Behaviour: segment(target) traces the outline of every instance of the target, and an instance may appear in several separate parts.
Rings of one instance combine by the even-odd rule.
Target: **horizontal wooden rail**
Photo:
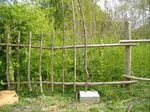
[[[94,44],[90,45],[87,45],[88,48],[99,47],[112,47],[125,46],[136,46],[136,44]],[[74,46],[56,46],[55,45],[54,50],[63,49],[63,48],[66,49],[70,49],[74,48]],[[19,47],[17,46],[22,47],[30,47],[27,45],[21,44],[17,45],[19,44],[9,44],[9,46],[15,47]],[[83,48],[86,46],[84,45],[75,45],[75,49],[76,48]],[[49,47],[42,47],[42,49],[47,49],[51,50],[53,48]],[[5,46],[8,44],[4,43],[0,43],[0,46]],[[31,48],[40,48],[40,46],[33,46],[32,44]]]
[[[146,81],[150,81],[150,79],[149,78],[145,78],[137,77],[133,76],[123,75],[123,77],[136,80]]]
[[[150,39],[143,39],[141,40],[120,40],[120,43],[150,43]]]
[[[131,80],[133,81],[120,81],[106,82],[88,82],[89,87],[90,86],[99,85],[112,85],[127,84],[132,84],[138,82],[135,80]],[[86,82],[76,82],[76,85],[81,86],[85,86]],[[75,82],[64,82],[64,85],[69,85],[67,86],[71,85],[70,86],[75,84],[73,83]],[[62,85],[62,82],[53,82],[54,85]],[[40,82],[38,81],[31,81],[32,84],[40,84]],[[51,84],[51,82],[49,81],[42,81],[43,84]],[[26,81],[24,81],[19,83],[23,84],[28,84],[28,82]],[[18,84],[18,82],[10,82],[10,84]],[[4,84],[7,84],[7,82],[4,82]]]
[[[95,44],[91,45],[87,45],[88,48],[99,47],[111,47],[124,46],[136,46],[136,44]],[[76,45],[75,48],[85,48],[85,45]],[[74,48],[74,46],[64,46],[65,49],[69,49]],[[55,49],[62,49],[64,47],[55,47]]]

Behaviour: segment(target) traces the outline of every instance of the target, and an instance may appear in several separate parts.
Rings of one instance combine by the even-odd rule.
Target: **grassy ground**
[[[49,94],[44,95],[40,95],[34,96],[32,92],[32,94],[28,94],[28,96],[23,96],[22,94],[18,95],[20,96],[20,98],[19,102],[13,105],[10,105],[4,106],[0,108],[0,112],[149,112],[150,108],[150,95],[149,97],[150,89],[150,85],[148,81],[148,83],[138,82],[140,83],[131,86],[127,89],[124,87],[118,86],[117,88],[116,86],[114,87],[106,86],[108,87],[98,87],[101,95],[101,101],[99,104],[81,103],[76,100],[75,101],[74,95],[70,94],[65,94],[63,95],[59,93],[57,93],[54,95],[47,95]]]

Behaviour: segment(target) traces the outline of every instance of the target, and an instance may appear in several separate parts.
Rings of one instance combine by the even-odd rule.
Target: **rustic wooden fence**
[[[50,84],[52,92],[54,92],[54,85],[62,85],[63,92],[65,92],[65,86],[73,85],[74,89],[74,92],[76,92],[76,86],[85,86],[85,90],[89,89],[88,88],[88,86],[103,85],[108,85],[125,84],[129,84],[136,83],[138,79],[139,80],[147,80],[149,81],[150,79],[144,78],[139,78],[131,76],[131,47],[138,45],[134,43],[145,42],[150,42],[150,39],[140,40],[131,40],[131,23],[129,22],[125,22],[125,27],[126,31],[125,40],[120,40],[120,42],[116,44],[99,44],[87,45],[86,38],[85,39],[85,44],[83,45],[76,45],[75,38],[75,33],[74,36],[74,45],[70,46],[64,46],[64,39],[62,40],[63,44],[63,46],[54,46],[54,36],[52,32],[52,38],[51,43],[52,41],[52,45],[51,47],[45,46],[43,46],[43,32],[41,35],[40,46],[34,46],[31,41],[32,39],[32,34],[33,33],[29,32],[29,41],[28,45],[22,44],[20,44],[20,39],[21,37],[19,32],[18,35],[18,42],[14,44],[9,42],[10,38],[10,34],[7,35],[6,43],[0,43],[0,46],[2,46],[6,47],[6,76],[7,82],[4,82],[4,84],[7,84],[9,90],[10,88],[11,90],[11,85],[17,84],[18,89],[19,91],[20,86],[24,84],[28,84],[29,90],[32,91],[32,84],[40,84],[40,91],[43,92],[43,84]],[[128,79],[126,81],[122,81],[104,82],[91,82],[88,80],[89,76],[87,69],[87,49],[90,48],[94,48],[96,47],[125,47],[125,58],[124,63],[125,61],[125,67],[124,69],[125,71],[123,76]],[[74,63],[73,82],[65,82],[64,73],[64,50],[67,49],[74,49],[74,58],[73,56]],[[80,48],[85,49],[85,66],[84,70],[86,75],[86,81],[84,82],[77,82],[76,79],[77,74],[76,71],[76,49],[79,49],[77,48],[82,49]],[[20,48],[23,48],[21,47],[28,48],[28,72],[27,77],[28,75],[28,81],[20,81],[19,66],[20,52]],[[50,51],[51,53],[51,66],[50,64],[51,72],[51,80],[49,81],[43,81],[42,78],[42,66],[41,68],[42,62],[42,54],[43,50],[47,50],[46,49]],[[39,74],[39,81],[32,81],[31,78],[31,53],[31,49],[40,49],[40,53]],[[62,81],[60,82],[54,82],[54,67],[53,69],[54,64],[53,60],[54,56],[53,55],[55,51],[56,50],[62,50]],[[17,79],[16,77],[17,81],[15,82],[11,82],[10,79],[10,47],[16,47],[17,49]],[[129,80],[129,79],[135,79],[133,80]]]

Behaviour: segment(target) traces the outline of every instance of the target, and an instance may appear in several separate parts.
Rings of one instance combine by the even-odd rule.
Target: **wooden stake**
[[[53,3],[53,10],[52,23],[53,30],[52,33],[52,40],[51,53],[51,89],[53,94],[54,90],[54,86],[53,81],[54,83],[54,69],[53,71],[54,67],[54,55],[53,57],[54,53],[54,39],[55,29],[54,31],[55,27],[54,25],[55,21],[55,16],[54,18],[55,11],[55,7],[54,9],[55,5]],[[56,0],[52,1],[55,2],[55,1]]]
[[[85,57],[84,62],[84,69],[86,76],[86,80],[85,89],[87,92],[88,84],[89,74],[87,68],[87,40],[86,29],[84,16],[82,7],[80,1],[81,0],[78,0],[80,11],[82,19],[83,31],[84,36],[83,34],[84,38],[84,42],[85,48],[84,53]]]
[[[9,42],[10,34],[7,34],[7,38],[6,49],[6,70],[7,84],[9,90],[10,88],[10,53]]]
[[[31,75],[31,66],[30,68],[31,64],[31,42],[32,34],[30,30],[29,37],[29,42],[28,55],[28,81],[29,91],[32,91],[31,80],[30,73]]]
[[[43,42],[43,31],[41,35],[40,48],[40,57],[39,70],[39,76],[40,86],[40,90],[42,94],[43,92],[42,79],[42,73],[41,75],[42,71],[42,52],[43,52],[42,48],[43,44],[42,46]]]
[[[125,49],[125,74],[127,75],[131,75],[131,46],[126,46]],[[126,21],[125,24],[125,39],[127,40],[131,40],[131,22],[130,21]]]
[[[73,37],[74,51],[74,92],[76,92],[76,46],[75,48],[76,42],[76,23],[75,12],[75,8],[74,4],[75,4],[74,0],[72,0],[72,9],[73,23]]]
[[[95,9],[94,7],[95,10],[94,13],[95,11],[94,16],[95,14],[95,20],[94,18],[95,22],[95,30],[94,28],[95,34],[95,40],[97,37],[97,12],[96,14],[97,1],[96,0],[92,1],[94,2]]]
[[[54,73],[53,66],[54,62],[53,58],[54,52],[53,54],[54,50],[54,32],[52,32],[52,45],[51,49],[52,47],[51,52],[51,88],[53,93],[54,91],[54,86],[53,81],[54,81],[53,77]]]
[[[18,92],[20,89],[20,73],[19,75],[20,67],[20,62],[19,64],[20,60],[19,58],[20,56],[20,52],[19,48],[20,50],[19,44],[20,46],[20,31],[18,34],[18,40],[17,44],[18,42],[17,51],[17,83],[18,81],[17,88]]]
[[[63,94],[65,90],[64,79],[64,71],[65,73],[64,66],[64,57],[65,59],[64,54],[65,50],[64,49],[65,35],[65,31],[64,18],[64,1],[62,0],[62,9],[63,23],[62,27],[64,28],[62,28],[63,32],[62,45],[62,82]]]
[[[131,104],[129,107],[128,111],[126,112],[131,112],[132,108],[133,108],[134,104]]]

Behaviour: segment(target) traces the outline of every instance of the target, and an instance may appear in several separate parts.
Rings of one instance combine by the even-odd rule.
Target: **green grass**
[[[150,91],[150,83],[148,82],[140,82],[137,84],[132,85],[128,88],[127,88],[123,86],[114,86],[112,87],[108,86],[98,87],[94,89],[99,91],[101,96],[101,102],[98,104],[83,103],[77,102],[79,101],[75,99],[75,95],[70,93],[69,94],[65,93],[64,95],[61,94],[56,91],[55,95],[49,95],[49,91],[45,92],[45,95],[35,95],[35,93],[34,92],[29,94],[30,93],[23,94],[23,92],[22,91],[19,95],[20,99],[16,104],[11,105],[7,105],[0,108],[0,112],[127,112],[131,106],[133,106],[131,110],[131,112],[149,112],[150,106],[150,99],[149,95]]]

